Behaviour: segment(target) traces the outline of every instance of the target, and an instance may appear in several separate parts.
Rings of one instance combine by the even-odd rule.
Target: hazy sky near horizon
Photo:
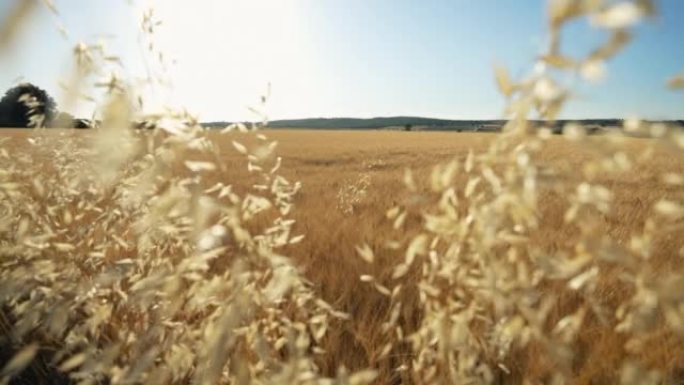
[[[167,104],[186,107],[205,121],[255,118],[246,107],[256,104],[270,82],[272,92],[267,111],[271,119],[314,117],[363,117],[405,115],[460,119],[490,119],[502,117],[504,100],[495,87],[492,65],[499,62],[518,78],[528,73],[544,45],[546,1],[538,0],[199,0],[159,0],[154,3],[157,17],[163,21],[157,33],[157,44],[174,62],[169,73],[175,88],[153,99],[152,105]],[[145,72],[144,47],[137,33],[142,11],[150,1],[126,0],[54,0],[70,36],[65,40],[55,26],[55,18],[41,5],[10,48],[0,53],[0,88],[7,89],[19,80],[34,82],[59,99],[58,81],[67,75],[73,60],[71,54],[74,43],[104,41],[110,51],[123,59],[125,73],[141,77]],[[576,96],[564,113],[565,118],[626,117],[636,115],[653,119],[684,119],[684,93],[667,90],[664,85],[669,77],[684,70],[684,0],[660,0],[660,16],[638,27],[633,43],[608,65],[608,77],[599,85],[578,84]],[[606,38],[606,33],[583,22],[575,22],[565,30],[564,49],[571,53],[585,53]],[[3,23],[14,1],[1,0],[0,19]],[[87,115],[92,107],[85,104],[73,112]]]

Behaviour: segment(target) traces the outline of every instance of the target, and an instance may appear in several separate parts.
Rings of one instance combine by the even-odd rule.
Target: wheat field
[[[263,122],[208,130],[187,109],[167,107],[159,112],[147,111],[142,90],[172,84],[153,38],[158,22],[152,8],[143,12],[139,29],[150,59],[161,68],[144,79],[119,73],[119,59],[100,44],[74,43],[74,74],[62,84],[71,102],[97,102],[91,131],[45,128],[50,116],[38,98],[27,93],[10,102],[24,108],[30,130],[5,129],[0,139],[0,384],[269,384],[336,385],[393,384],[561,385],[568,384],[674,385],[684,383],[684,131],[676,124],[628,118],[594,136],[579,124],[565,123],[560,136],[551,134],[567,101],[574,99],[574,79],[594,83],[605,75],[606,63],[628,45],[637,24],[658,14],[655,1],[549,0],[546,9],[546,45],[528,74],[514,80],[503,67],[494,66],[494,80],[506,103],[505,124],[499,133],[268,130],[266,95],[252,112]],[[581,20],[602,29],[605,38],[586,55],[570,56],[561,44],[564,25]],[[0,50],[12,40],[39,2],[17,1],[0,31]],[[662,84],[674,90],[684,88],[683,76],[675,74]],[[60,14],[52,1],[43,2],[59,22]]]
[[[453,174],[449,184],[463,191],[472,179],[467,164],[474,153],[485,153],[500,136],[495,134],[423,132],[265,130],[261,132],[277,143],[277,154],[283,158],[280,171],[285,178],[302,182],[289,217],[295,221],[291,232],[306,235],[295,243],[278,247],[278,252],[290,257],[312,289],[313,294],[348,316],[331,320],[326,333],[318,342],[321,351],[312,358],[321,375],[334,377],[342,366],[353,372],[373,368],[376,383],[423,383],[425,379],[400,368],[415,366],[417,356],[404,339],[386,331],[383,325],[391,318],[396,301],[403,304],[394,321],[406,337],[420,329],[428,311],[419,295],[425,279],[418,266],[397,280],[393,275],[409,244],[426,224],[425,214],[433,211],[440,197],[433,185],[435,166],[452,162],[464,166]],[[621,253],[635,236],[642,234],[657,202],[684,200],[684,189],[676,183],[668,186],[662,179],[684,174],[684,158],[671,140],[590,137],[578,142],[562,137],[548,137],[535,155],[535,164],[539,164],[537,213],[538,224],[525,235],[526,258],[542,254],[551,264],[554,259],[568,263],[584,249]],[[601,269],[588,300],[580,290],[568,289],[568,279],[547,279],[535,288],[551,299],[542,328],[549,334],[562,318],[594,302],[597,314],[586,314],[575,336],[566,341],[574,350],[566,375],[571,384],[617,383],[625,361],[636,356],[648,370],[658,370],[664,383],[678,383],[684,366],[684,343],[662,326],[643,332],[636,355],[630,348],[628,335],[616,331],[616,311],[634,295],[634,287],[627,277],[631,267],[595,256]],[[248,148],[263,141],[252,134],[208,132],[205,138],[215,145],[212,157],[205,154],[193,161],[212,161],[222,165],[222,170],[206,170],[203,182],[206,186],[228,185],[239,195],[249,194],[259,182],[258,174],[247,170],[245,156],[231,144],[235,141]],[[560,364],[549,357],[548,346],[532,337],[532,341],[511,351],[499,359],[490,351],[479,358],[491,362],[494,368],[488,382],[507,384],[550,380]],[[68,143],[72,151],[61,156],[78,156],[73,146],[86,148],[98,134],[72,130],[33,132],[16,130],[6,137],[2,147],[27,156],[38,173],[46,173],[53,166],[57,143]],[[650,242],[647,278],[655,281],[669,273],[681,274],[684,240],[676,235],[677,224],[674,229],[655,228]],[[578,187],[591,175],[593,184],[609,187],[613,193],[607,209],[574,225],[565,218]],[[245,224],[253,235],[265,230],[277,216],[267,210]],[[502,263],[510,257],[507,251],[519,243],[512,238],[508,244],[493,247]],[[591,171],[593,164],[613,169],[629,159],[630,169],[608,173]],[[392,208],[407,207],[406,219],[397,227]],[[169,171],[177,177],[194,174],[182,165]],[[402,292],[388,293],[398,280],[403,286]],[[506,165],[492,165],[493,174],[502,173]],[[481,326],[474,326],[473,334],[486,338]],[[406,172],[411,170],[413,188],[407,187]],[[41,140],[51,151],[35,150]],[[464,209],[473,205],[460,193]],[[369,263],[365,247],[372,251],[373,261]],[[151,139],[153,134],[139,133],[138,137]],[[663,323],[662,315],[656,315],[655,325]],[[102,319],[104,326],[115,321]],[[390,342],[392,350],[384,351]]]
[[[425,192],[434,165],[454,160],[465,162],[469,151],[484,152],[496,134],[416,133],[386,132],[327,132],[293,131],[269,133],[271,137],[278,140],[292,178],[303,182],[294,217],[306,238],[289,252],[302,266],[308,279],[313,281],[323,298],[351,315],[353,321],[341,326],[342,331],[329,337],[325,347],[334,354],[326,358],[326,366],[331,372],[341,363],[350,368],[361,369],[370,366],[385,369],[384,381],[391,382],[401,378],[391,372],[391,366],[402,360],[400,356],[386,362],[378,359],[385,342],[379,332],[381,323],[389,316],[389,300],[358,280],[361,275],[369,274],[389,284],[394,263],[403,256],[384,247],[388,240],[406,241],[422,225],[416,217],[401,231],[395,231],[384,213],[398,204],[421,204],[420,199],[406,192],[401,182],[406,168],[411,169]],[[652,159],[626,172],[596,179],[596,183],[610,187],[615,194],[610,211],[602,216],[597,229],[621,244],[627,243],[632,235],[641,232],[652,207],[661,199],[682,200],[684,191],[681,187],[662,189],[661,174],[684,172],[684,159],[677,149],[658,144]],[[563,219],[570,196],[584,178],[579,171],[583,165],[604,155],[605,148],[598,144],[594,147],[577,144],[553,137],[538,156],[538,163],[557,170],[562,176],[549,176],[548,186],[539,193],[539,229],[530,235],[531,243],[548,253],[572,253],[577,244],[580,229],[565,225]],[[612,383],[625,355],[623,337],[612,331],[610,325],[600,325],[595,320],[586,322],[579,334],[582,358],[575,363],[572,384]],[[643,354],[652,366],[679,375],[684,363],[684,345],[671,339],[669,334],[654,334]],[[673,234],[664,234],[654,241],[655,276],[663,269],[681,271],[684,254],[684,239]],[[531,349],[509,363],[515,376],[500,379],[501,383],[518,383],[514,378],[532,377],[549,369],[543,359]],[[626,299],[627,289],[616,283],[618,272],[610,272],[597,290],[598,301],[618,304]],[[578,304],[572,293],[559,293],[556,304],[557,319]],[[408,306],[403,309],[402,320],[406,330],[415,329],[421,314],[419,306]],[[641,154],[649,145],[646,139],[629,139],[620,147],[629,154]],[[370,266],[359,258],[355,247],[365,242],[376,252],[376,262]],[[455,178],[454,184],[465,186],[468,177],[464,174]],[[404,301],[410,304],[418,293],[409,291]],[[424,208],[434,203],[425,195]],[[355,192],[349,192],[349,186],[356,186]]]

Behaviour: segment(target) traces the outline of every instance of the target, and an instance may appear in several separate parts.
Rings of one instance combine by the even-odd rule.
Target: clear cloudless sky
[[[506,67],[515,78],[528,74],[544,44],[546,1],[539,0],[160,0],[152,3],[162,24],[156,35],[157,44],[174,62],[170,70],[174,90],[158,92],[150,106],[170,105],[187,107],[204,121],[254,118],[246,107],[254,104],[271,83],[271,97],[267,110],[271,119],[313,117],[363,117],[405,115],[460,119],[490,119],[502,117],[504,100],[494,85],[492,66],[497,63]],[[125,74],[144,75],[143,48],[138,31],[142,11],[150,5],[147,0],[53,0],[60,14],[57,18],[44,7],[38,6],[11,46],[0,53],[0,88],[7,89],[19,80],[34,82],[59,99],[59,81],[69,73],[74,43],[104,41],[110,51],[123,59]],[[684,71],[684,0],[661,0],[659,16],[636,28],[636,38],[626,50],[608,63],[608,77],[597,85],[578,84],[576,96],[564,113],[565,118],[619,117],[638,116],[654,119],[684,119],[684,93],[667,90],[664,83],[670,76]],[[565,30],[564,49],[573,54],[585,53],[605,39],[606,33],[583,22],[574,22]],[[0,0],[0,22],[5,22],[10,9],[20,0]],[[69,32],[66,40],[54,24],[61,21]],[[90,113],[88,104],[71,111],[81,115]]]

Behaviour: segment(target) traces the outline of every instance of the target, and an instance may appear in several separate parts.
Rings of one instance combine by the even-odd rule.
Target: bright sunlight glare
[[[224,111],[225,116],[243,119],[255,119],[247,107],[258,105],[261,96],[267,94],[270,88],[274,90],[268,102],[268,113],[280,116],[298,116],[306,113],[316,92],[314,84],[310,82],[312,67],[307,47],[304,20],[301,20],[298,2],[271,0],[239,0],[235,1],[209,0],[194,1],[191,7],[183,0],[166,0],[147,3],[144,7],[152,6],[159,19],[163,21],[156,38],[161,50],[169,55],[173,63],[169,74],[174,83],[169,102],[186,105],[192,109],[194,103],[201,104],[204,110],[217,110]]]

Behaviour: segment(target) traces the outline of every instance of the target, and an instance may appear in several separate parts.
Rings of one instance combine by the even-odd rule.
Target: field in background
[[[383,283],[390,281],[395,259],[403,257],[401,252],[386,248],[388,241],[405,241],[420,228],[420,218],[409,218],[406,228],[397,231],[386,217],[387,210],[397,205],[413,206],[417,211],[431,203],[407,192],[402,181],[407,168],[412,169],[420,191],[427,191],[427,181],[435,164],[457,159],[463,162],[471,148],[477,153],[485,151],[496,134],[417,132],[267,131],[269,137],[278,141],[278,155],[283,157],[282,174],[289,179],[303,183],[291,217],[297,221],[293,231],[306,235],[301,243],[289,246],[281,252],[293,258],[324,300],[353,317],[348,321],[338,321],[330,328],[322,346],[326,352],[319,358],[323,373],[333,374],[341,364],[350,369],[374,367],[380,370],[382,382],[396,381],[404,377],[390,369],[411,357],[396,356],[387,361],[380,358],[385,339],[378,329],[388,316],[389,304],[387,298],[359,279],[361,274],[370,274]],[[680,152],[659,144],[651,159],[618,176],[599,178],[595,182],[612,188],[615,193],[611,210],[605,215],[600,230],[619,243],[628,241],[631,235],[640,231],[654,204],[661,199],[684,200],[684,190],[676,187],[664,187],[660,179],[664,172],[684,173],[684,158]],[[540,174],[540,229],[531,235],[531,243],[549,254],[571,252],[576,245],[574,240],[582,230],[565,224],[563,220],[569,198],[583,179],[580,171],[586,162],[606,152],[604,147],[592,147],[591,141],[579,145],[554,136],[540,154],[540,162],[562,171],[558,175]],[[613,331],[614,324],[603,325],[596,319],[588,318],[579,337],[582,352],[578,352],[574,367],[576,384],[588,384],[602,378],[613,382],[625,355],[624,338]],[[211,137],[219,144],[222,163],[228,167],[228,172],[214,177],[215,181],[233,185],[237,191],[247,191],[255,180],[247,171],[243,155],[236,152],[229,143],[238,136],[247,146],[252,138],[237,134],[223,135],[212,132]],[[684,369],[684,347],[667,332],[651,336],[650,344],[643,352],[645,362],[671,373]],[[654,271],[680,269],[684,260],[684,239],[665,236],[654,240]],[[537,355],[533,346],[512,356],[507,363],[513,379],[545,371],[545,358]],[[408,275],[401,323],[407,332],[415,329],[419,319],[416,289],[410,287],[412,276]],[[628,296],[619,283],[619,270],[614,275],[603,280],[598,290],[600,303],[618,303]],[[621,148],[637,156],[652,144],[647,139],[626,139]],[[32,131],[4,131],[13,138],[4,146],[23,147]],[[356,247],[365,242],[375,251],[375,264],[369,264],[359,258]],[[576,305],[576,298],[564,295],[558,298],[556,314],[565,314]],[[90,133],[69,131],[60,134],[79,140]]]

